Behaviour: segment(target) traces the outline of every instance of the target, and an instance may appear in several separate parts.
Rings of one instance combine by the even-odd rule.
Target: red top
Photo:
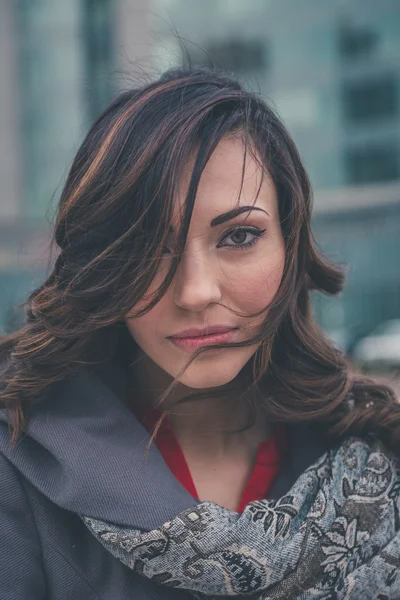
[[[275,429],[274,434],[267,440],[259,444],[254,466],[242,495],[241,501],[237,512],[241,513],[247,504],[253,501],[267,498],[272,483],[279,471],[285,446],[285,431],[283,425],[278,425]],[[192,496],[198,499],[198,494],[183,452],[167,418],[165,416],[154,440],[164,460],[173,474]],[[142,405],[135,407],[136,415],[151,435],[163,412],[157,408]]]

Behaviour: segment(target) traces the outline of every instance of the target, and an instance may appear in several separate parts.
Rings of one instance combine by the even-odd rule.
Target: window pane
[[[345,157],[345,165],[347,181],[350,184],[354,184],[393,180],[398,179],[400,175],[399,170],[399,149],[395,146],[384,145],[365,148],[347,150]]]
[[[347,122],[356,123],[360,123],[385,118],[392,118],[396,116],[398,112],[397,91],[397,83],[393,76],[388,76],[377,80],[346,83],[342,91],[342,99],[345,118]]]

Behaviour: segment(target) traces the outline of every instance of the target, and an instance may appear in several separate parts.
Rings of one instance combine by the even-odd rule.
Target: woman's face
[[[148,357],[172,377],[176,377],[199,346],[215,343],[243,341],[256,334],[266,313],[254,318],[236,315],[231,309],[245,315],[250,315],[268,307],[279,287],[283,272],[285,254],[283,237],[280,225],[276,190],[272,180],[266,175],[256,200],[262,174],[257,162],[247,154],[243,185],[238,202],[242,176],[244,149],[242,141],[226,137],[218,144],[201,176],[183,257],[170,288],[154,308],[139,318],[126,317],[127,326],[133,338]],[[185,386],[196,389],[222,386],[235,378],[257,349],[257,344],[247,347],[217,349],[205,352],[196,359],[178,379]],[[192,165],[188,165],[181,182],[176,205],[175,223],[179,223],[180,208],[188,188]],[[164,264],[151,289],[158,285],[167,271],[174,247],[174,237],[172,233],[163,259]]]

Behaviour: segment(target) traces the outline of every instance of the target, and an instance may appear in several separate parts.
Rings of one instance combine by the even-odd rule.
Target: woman
[[[157,599],[226,596],[268,598],[400,598],[398,529],[399,483],[395,461],[400,447],[400,411],[392,390],[351,372],[347,362],[312,320],[309,296],[311,289],[333,294],[341,290],[344,275],[317,252],[310,230],[310,184],[290,135],[265,102],[225,75],[209,69],[172,69],[154,83],[119,96],[94,123],[76,156],[61,197],[54,236],[59,252],[50,276],[28,299],[26,326],[2,342],[0,530],[3,550],[0,565],[1,599]]]

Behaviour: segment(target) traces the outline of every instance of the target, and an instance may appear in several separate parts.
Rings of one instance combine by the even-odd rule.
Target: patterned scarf
[[[251,502],[240,515],[209,502],[205,502],[183,512],[157,529],[147,532],[125,529],[84,516],[84,523],[108,550],[130,568],[159,584],[191,591],[195,598],[249,595],[259,600],[315,599],[334,600],[379,600],[400,599],[400,472],[398,459],[388,453],[376,437],[371,434],[364,439],[350,438],[325,454],[301,475],[286,496],[276,499]]]

